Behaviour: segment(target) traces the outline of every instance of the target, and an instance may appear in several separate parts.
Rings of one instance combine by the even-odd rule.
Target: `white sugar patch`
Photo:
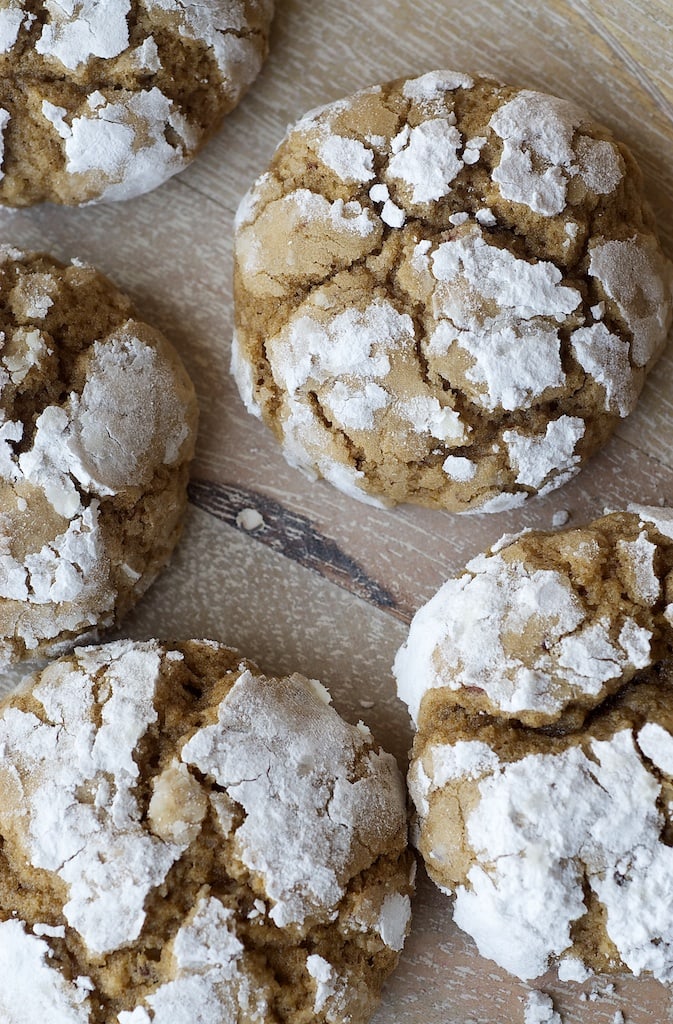
[[[440,199],[451,191],[451,184],[464,164],[457,154],[462,145],[462,137],[459,131],[445,119],[439,118],[423,122],[409,131],[408,126],[393,142],[393,155],[388,163],[387,174],[391,179],[399,181],[411,188],[412,203],[425,203]]]
[[[469,872],[469,885],[457,887],[455,922],[474,936],[481,952],[524,980],[544,973],[551,957],[561,955],[570,945],[571,925],[585,914],[583,888],[584,878],[606,909],[606,929],[622,960],[633,973],[649,972],[664,982],[673,977],[673,913],[670,902],[660,898],[673,867],[673,850],[661,841],[662,819],[656,804],[661,788],[640,759],[630,730],[622,730],[606,741],[591,740],[588,753],[574,746],[557,755],[531,754],[484,777],[479,784],[480,801],[467,819],[467,833],[478,861]]]
[[[237,102],[249,84],[255,79],[261,68],[262,60],[262,48],[257,42],[247,17],[247,5],[237,0],[223,5],[219,3],[186,3],[181,0],[145,0],[145,5],[149,10],[158,9],[174,13],[179,19],[180,36],[203,43],[211,50],[225,81],[230,102]],[[263,32],[269,27],[273,13],[273,3],[268,0],[258,0],[253,9]]]
[[[38,1021],[47,1021],[51,1024],[89,1024],[91,1008],[88,997],[65,979],[65,975],[49,963],[51,951],[45,940],[26,934],[23,923],[18,920],[8,920],[0,923],[0,967],[3,979],[0,989],[0,1013],[5,1021],[15,1024],[34,1024]]]
[[[659,724],[650,722],[642,726],[636,737],[638,746],[644,755],[660,770],[673,779],[673,736]]]
[[[185,167],[196,140],[194,130],[168,97],[154,86],[151,90],[135,93],[124,103],[116,103],[100,94],[89,96],[89,112],[72,118],[69,127],[63,119],[54,119],[55,128],[65,140],[66,169],[69,174],[94,174],[104,187],[101,198],[108,200],[128,199],[153,189]],[[174,145],[167,140],[166,131],[170,128],[179,141]]]
[[[211,775],[246,812],[245,820],[236,832],[236,840],[243,862],[262,881],[272,905],[269,916],[280,928],[294,922],[301,924],[309,914],[333,912],[342,897],[357,847],[379,846],[384,835],[393,835],[406,816],[400,776],[392,757],[372,752],[370,739],[346,723],[297,676],[273,686],[245,671],[219,707],[219,724],[200,729],[183,748],[181,760]],[[356,757],[360,764],[358,781],[352,781]],[[303,828],[296,829],[299,814]],[[275,827],[269,828],[270,815]]]
[[[631,619],[623,618],[616,642],[608,621],[587,619],[585,610],[566,577],[552,570],[530,570],[522,561],[506,561],[500,553],[480,556],[469,563],[465,575],[448,581],[414,616],[406,643],[398,651],[394,666],[400,699],[404,700],[416,721],[422,701],[428,690],[445,687],[454,691],[464,687],[479,689],[498,709],[513,713],[529,710],[554,715],[579,696],[599,694],[605,684],[649,665],[651,633]],[[508,638],[530,636],[525,654],[511,654]]]
[[[605,390],[605,410],[625,417],[632,412],[637,400],[637,390],[630,361],[630,347],[628,342],[611,333],[602,322],[575,330],[571,336],[571,346],[573,354],[582,368]]]
[[[127,19],[131,7],[130,0],[107,0],[106,4],[94,0],[45,0],[44,5],[47,16],[42,32],[35,45],[36,51],[43,56],[53,58],[72,71],[93,57],[112,58],[122,53],[130,43]]]
[[[365,146],[358,140],[330,134],[320,141],[317,151],[322,161],[343,181],[347,183],[366,183],[374,178],[373,161],[373,152]]]
[[[658,600],[661,592],[661,583],[655,571],[654,560],[658,547],[649,540],[647,532],[643,530],[639,534],[637,539],[632,542],[621,540],[617,542],[617,550],[626,563],[633,576],[635,584],[635,598],[650,606]]]
[[[607,297],[616,304],[633,336],[631,356],[636,366],[645,366],[656,358],[665,342],[671,315],[671,299],[672,273],[670,265],[665,263],[652,236],[636,236],[626,240],[610,240],[594,246],[590,249],[589,274],[599,281]]]
[[[584,436],[585,428],[584,420],[576,417],[562,416],[548,423],[544,434],[536,435],[529,435],[513,430],[503,432],[503,440],[507,446],[511,467],[517,472],[516,483],[537,489],[541,487],[551,475],[555,477],[567,470],[579,466],[580,457],[575,452],[576,443]]]
[[[538,991],[530,991],[527,996],[524,1011],[524,1024],[563,1024],[563,1021],[559,1013],[555,1011],[552,999],[549,995]]]
[[[457,456],[447,456],[444,461],[442,468],[449,478],[457,482],[463,483],[471,481],[477,473],[477,464],[465,457]]]
[[[638,515],[642,522],[650,524],[660,533],[665,537],[673,540],[673,509],[661,507],[653,507],[634,504],[628,504],[627,510]]]
[[[445,70],[427,73],[414,79],[410,79],[405,82],[402,91],[405,98],[422,105],[433,104],[446,98],[446,93],[451,93],[461,88],[468,89],[473,88],[474,82],[468,75],[452,71]]]
[[[504,198],[527,205],[535,212],[548,217],[561,213],[566,206],[568,180],[574,173],[583,176],[586,186],[599,193],[609,193],[616,187],[622,175],[616,148],[608,143],[601,143],[580,135],[576,152],[573,148],[574,131],[585,119],[584,113],[572,103],[540,93],[524,90],[498,109],[491,118],[490,126],[503,141],[501,160],[492,175]],[[546,165],[542,171],[538,164]]]
[[[5,148],[4,143],[4,132],[11,119],[9,112],[3,108],[0,108],[0,181],[5,176],[3,168],[4,162],[4,152]]]
[[[24,0],[6,0],[5,5],[0,12],[0,53],[7,53],[13,48],[17,41],[22,27],[29,28],[35,20],[35,15],[29,12],[24,11]]]
[[[132,753],[156,716],[152,701],[161,663],[156,645],[121,642],[100,648],[78,649],[79,664],[57,663],[43,673],[33,695],[44,706],[46,722],[12,707],[0,721],[0,739],[7,758],[20,767],[14,775],[23,797],[20,808],[9,807],[0,813],[4,828],[19,831],[26,854],[33,866],[56,872],[69,888],[64,916],[93,952],[102,953],[119,948],[139,936],[145,916],[144,905],[148,893],[161,883],[184,847],[155,839],[141,827],[135,784],[139,770]],[[95,805],[81,799],[82,791],[101,791]],[[101,721],[97,730],[93,724],[92,711],[97,702]]]

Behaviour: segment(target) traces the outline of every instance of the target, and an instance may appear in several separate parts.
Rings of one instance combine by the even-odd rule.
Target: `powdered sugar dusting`
[[[475,937],[480,951],[523,979],[536,977],[545,971],[552,956],[561,956],[571,944],[570,928],[584,913],[583,878],[606,908],[606,931],[632,973],[650,972],[664,982],[673,976],[673,948],[669,938],[673,924],[669,900],[660,899],[673,866],[673,851],[661,840],[662,818],[657,806],[660,786],[640,759],[630,730],[622,730],[606,741],[590,740],[586,751],[574,746],[554,755],[534,754],[485,774],[479,785],[480,801],[467,818],[467,835],[478,860],[468,874],[469,884],[457,888],[455,915],[456,922]]]
[[[345,182],[367,182],[374,178],[373,161],[373,153],[358,140],[330,134],[319,143],[318,152],[323,162],[335,172],[339,178]]]
[[[510,462],[517,473],[516,483],[538,489],[547,482],[550,475],[561,474],[568,470],[578,468],[580,459],[576,451],[577,442],[584,436],[585,428],[584,421],[576,417],[563,416],[548,423],[544,435],[530,435],[514,430],[503,432],[503,440],[507,446]]]
[[[397,952],[402,951],[411,918],[411,901],[408,895],[396,893],[387,894],[383,902],[378,927],[382,939],[387,946]]]
[[[48,16],[40,36],[35,45],[36,51],[46,57],[52,57],[68,69],[74,69],[92,57],[110,58],[119,55],[128,46],[129,38],[127,19],[131,5],[129,0],[108,0],[104,5],[94,0],[45,0],[44,6]]]
[[[549,388],[562,386],[565,379],[561,364],[557,321],[561,321],[577,307],[581,297],[576,290],[561,284],[562,274],[554,264],[542,261],[532,264],[488,243],[480,228],[475,226],[459,238],[441,243],[433,253],[417,255],[416,264],[420,271],[425,264],[435,280],[432,297],[433,311],[438,323],[429,341],[429,354],[439,356],[455,344],[468,353],[474,364],[466,371],[466,379],[479,385],[472,394],[472,398],[489,410],[499,407],[508,410],[527,407]],[[512,359],[513,351],[520,353],[520,358]]]
[[[3,166],[4,162],[4,131],[10,120],[10,115],[8,111],[3,108],[0,108],[0,181],[4,176]]]
[[[655,571],[654,560],[658,547],[648,539],[647,531],[642,530],[635,541],[620,540],[617,545],[617,550],[626,563],[632,575],[634,583],[634,598],[651,607],[658,599],[661,592],[661,583]]]
[[[605,410],[625,417],[632,412],[637,400],[637,389],[631,368],[629,343],[610,332],[604,323],[600,322],[591,326],[581,328],[574,331],[571,336],[571,345],[574,356],[585,371],[605,390]]]
[[[532,91],[522,91],[499,108],[491,118],[490,126],[503,141],[502,159],[491,175],[505,198],[525,204],[540,215],[552,217],[565,209],[568,181],[573,174],[580,174],[588,187],[599,193],[612,192],[621,179],[622,174],[616,150],[611,144],[580,136],[576,151],[573,147],[574,130],[587,118],[580,109],[567,101]],[[534,164],[531,153],[546,167],[542,171]]]
[[[233,101],[237,101],[259,72],[262,62],[261,50],[247,35],[249,24],[246,15],[248,10],[262,17],[266,24],[270,22],[273,11],[273,0],[257,0],[247,5],[240,0],[228,0],[227,5],[208,3],[187,3],[182,0],[144,0],[149,10],[156,8],[176,13],[179,19],[179,33],[184,37],[201,42],[211,49]]]
[[[0,1012],[4,1020],[24,1024],[44,1020],[54,1024],[89,1024],[91,1007],[88,999],[66,980],[64,976],[49,964],[50,948],[42,939],[27,934],[21,922],[17,920],[8,920],[0,923],[0,963],[4,980],[0,988]]]
[[[457,482],[468,482],[473,479],[477,471],[477,465],[469,459],[461,456],[447,456],[444,461],[442,467],[444,471],[449,477]]]
[[[631,356],[636,366],[645,366],[656,358],[665,342],[671,321],[673,270],[664,261],[651,236],[635,236],[630,239],[606,241],[593,246],[590,251],[589,274],[599,281],[608,299],[614,302],[632,334]]]
[[[668,776],[673,778],[673,735],[655,722],[648,722],[640,728],[636,736],[637,744],[640,750],[657,768]]]
[[[58,662],[45,674],[33,693],[46,712],[47,721],[42,722],[30,714],[11,709],[0,721],[0,743],[5,754],[21,766],[20,784],[28,817],[21,808],[0,810],[3,827],[17,829],[27,857],[34,866],[56,872],[68,886],[69,898],[63,910],[69,925],[77,930],[91,950],[101,953],[118,948],[138,936],[144,919],[144,903],[147,893],[161,882],[181,850],[179,846],[154,839],[140,826],[137,799],[133,789],[138,770],[131,753],[156,715],[152,702],[161,660],[155,646],[122,643],[82,653],[79,671]],[[80,801],[80,792],[102,786],[107,794],[97,805],[105,812],[102,821],[93,805]],[[95,698],[92,693],[94,671],[103,669],[106,684]],[[98,699],[103,723],[96,734],[89,715]]]
[[[471,563],[471,573],[445,583],[433,598],[417,612],[412,621],[408,639],[396,656],[394,668],[400,698],[406,702],[413,719],[417,719],[424,694],[430,689],[445,686],[455,690],[465,686],[482,688],[496,706],[512,711],[530,707],[552,711],[557,703],[545,675],[552,665],[548,654],[541,654],[539,663],[530,669],[507,654],[503,641],[505,634],[521,632],[531,622],[541,624],[553,644],[578,627],[585,617],[581,604],[564,578],[556,572],[544,570],[529,573],[522,565],[506,563],[500,554]]]
[[[245,810],[247,816],[235,835],[242,860],[263,882],[273,905],[269,916],[280,927],[293,922],[302,923],[309,915],[330,916],[343,893],[358,845],[367,848],[370,834],[395,834],[404,819],[404,799],[394,759],[371,752],[371,742],[345,723],[296,676],[280,688],[244,672],[220,706],[218,724],[198,731],[182,750],[182,761],[210,774]],[[364,774],[357,783],[349,782],[356,759],[364,766]],[[296,829],[297,814],[301,814],[302,828]],[[273,813],[274,829],[269,829],[269,813]]]
[[[660,533],[665,537],[673,540],[673,509],[645,506],[634,504],[628,505],[628,511],[638,515],[642,522],[650,524]]]
[[[317,389],[334,422],[346,429],[369,429],[378,411],[386,408],[390,401],[384,383],[391,370],[393,354],[406,346],[415,331],[409,315],[398,313],[390,303],[375,299],[365,310],[350,309],[331,318],[318,315],[316,303],[301,310],[281,335],[267,342],[267,355],[276,380],[285,393],[284,444],[286,456],[291,463],[310,471],[317,463],[323,476],[328,476],[332,468],[325,458],[321,426],[305,396],[306,383]],[[437,429],[450,429],[435,399]],[[350,479],[359,498],[363,494],[351,474]]]
[[[524,1012],[524,1024],[564,1024],[560,1015],[554,1008],[553,1002],[550,996],[544,993],[536,991],[532,991],[527,994]]]
[[[197,902],[190,919],[179,928],[173,943],[173,954],[177,968],[175,979],[160,986],[143,1000],[152,1012],[151,1016],[141,1005],[132,1011],[119,1013],[119,1024],[181,1024],[197,1020],[211,1021],[234,1020],[242,1010],[250,1020],[262,1020],[268,1010],[265,994],[252,984],[243,945],[235,934],[234,912],[214,897],[201,897]]]
[[[480,689],[495,707],[510,714],[531,711],[553,716],[575,698],[599,694],[603,686],[616,679],[629,678],[634,671],[650,664],[650,632],[625,615],[615,642],[608,620],[590,618],[567,578],[555,570],[529,569],[521,560],[508,560],[502,553],[479,556],[471,562],[462,578],[449,580],[414,616],[407,641],[397,653],[394,668],[400,697],[407,703],[412,719],[417,720],[425,693],[442,686],[454,691],[464,687]]]
[[[30,25],[34,19],[34,15],[24,11],[24,0],[8,0],[7,4],[0,12],[0,53],[6,53],[14,47],[23,24]]]
[[[460,88],[467,89],[472,88],[475,81],[465,74],[447,70],[430,72],[414,79],[407,80],[404,84],[402,92],[405,98],[424,106],[431,105],[445,100],[447,92],[452,92]]]
[[[89,98],[90,112],[72,118],[69,132],[65,138],[66,169],[71,174],[95,174],[102,185],[102,198],[109,200],[128,199],[154,188],[182,169],[188,161],[187,152],[196,144],[194,130],[170,99],[154,86],[151,90],[131,94],[124,103],[114,102],[99,94]],[[166,130],[169,126],[180,143],[174,145],[166,139]],[[59,130],[65,130],[61,121]]]
[[[410,130],[404,128],[404,135],[398,137],[399,143],[392,142],[393,155],[388,163],[387,177],[410,187],[412,202],[420,204],[437,200],[449,193],[451,184],[463,166],[463,161],[456,155],[462,144],[462,137],[459,131],[445,119],[439,118],[423,122]]]

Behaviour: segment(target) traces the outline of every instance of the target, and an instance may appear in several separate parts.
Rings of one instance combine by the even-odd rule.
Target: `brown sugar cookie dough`
[[[378,86],[309,113],[290,132],[241,205],[237,220],[235,281],[236,321],[232,368],[246,407],[273,428],[288,461],[313,477],[321,476],[355,497],[380,505],[408,501],[451,510],[511,508],[570,479],[634,406],[646,374],[662,350],[671,318],[671,267],[661,253],[652,216],[642,198],[640,173],[627,149],[571,102],[452,72],[435,72]]]
[[[5,703],[0,720],[0,824],[2,869],[0,891],[0,1007],[3,1024],[47,1019],[68,1024],[165,1024],[236,1021],[264,1024],[362,1024],[373,1012],[383,980],[395,966],[408,928],[411,889],[404,786],[394,758],[378,749],[366,727],[347,725],[333,710],[325,687],[301,677],[266,678],[234,651],[204,640],[172,645],[124,642],[78,649],[34,677],[28,690]]]
[[[158,331],[137,319],[128,299],[94,268],[76,263],[66,266],[45,255],[25,253],[0,247],[0,663],[58,652],[81,636],[115,624],[145,591],[170,556],[179,535],[185,506],[189,462],[194,450],[197,410],[193,387],[175,350]]]
[[[46,200],[66,204],[125,199],[150,191],[187,165],[256,78],[266,54],[268,33],[273,11],[272,0],[76,0],[4,0],[0,6],[0,203],[21,207]]]
[[[455,897],[453,912],[457,924],[474,937],[481,953],[523,979],[536,978],[556,963],[560,978],[582,980],[592,971],[627,971],[650,974],[667,983],[673,976],[673,511],[633,506],[629,512],[610,514],[581,528],[555,533],[529,532],[472,560],[462,578],[449,581],[415,618],[395,666],[399,690],[417,724],[408,784],[417,810],[417,842],[432,878]]]

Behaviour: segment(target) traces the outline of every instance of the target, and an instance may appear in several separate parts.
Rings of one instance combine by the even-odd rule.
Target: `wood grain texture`
[[[130,293],[142,313],[174,339],[195,381],[201,408],[201,429],[185,536],[173,562],[123,629],[128,636],[210,636],[238,646],[270,672],[300,671],[321,678],[332,690],[337,708],[353,721],[362,718],[403,763],[411,737],[406,711],[396,699],[390,667],[412,613],[448,577],[502,534],[528,527],[551,528],[553,512],[566,508],[573,524],[630,501],[673,503],[673,356],[670,347],[646,387],[639,408],[583,473],[563,490],[509,514],[459,517],[408,507],[387,511],[357,504],[324,484],[312,484],[286,465],[268,431],[244,412],[228,373],[231,316],[232,222],[240,198],[268,161],[287,126],[308,109],[375,82],[441,67],[479,71],[577,100],[630,144],[639,158],[665,246],[673,256],[673,6],[666,0],[473,1],[462,4],[438,0],[278,0],[270,58],[254,88],[193,166],[153,194],[123,204],[68,210],[49,208],[0,213],[2,240],[92,261]],[[448,900],[422,880],[416,906],[413,932],[398,972],[389,984],[375,1024],[518,1024],[527,988],[479,957],[472,943],[451,925]],[[612,1024],[619,1009],[628,1024],[658,1024],[673,1019],[667,990],[647,979],[619,978],[609,993],[605,979],[574,986],[548,977],[538,986],[552,993],[566,1024]],[[265,526],[250,533],[236,521],[244,508],[256,508]]]

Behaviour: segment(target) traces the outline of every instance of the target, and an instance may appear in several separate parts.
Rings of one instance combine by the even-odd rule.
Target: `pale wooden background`
[[[380,80],[442,67],[479,71],[580,101],[629,143],[640,158],[668,252],[673,254],[673,4],[670,0],[550,3],[473,0],[278,0],[271,57],[255,87],[193,167],[153,194],[122,205],[69,210],[50,208],[0,213],[2,241],[93,261],[130,293],[145,316],[164,329],[179,348],[196,383],[203,412],[190,509],[183,542],[173,562],[124,629],[133,636],[211,636],[237,645],[269,671],[299,670],[319,677],[331,688],[337,707],[351,718],[363,718],[403,763],[411,739],[406,713],[395,697],[390,665],[412,612],[470,557],[504,532],[530,525],[550,528],[554,511],[566,509],[574,523],[631,500],[673,503],[673,355],[669,350],[655,372],[636,413],[582,475],[567,488],[512,514],[461,517],[411,508],[383,512],[356,503],[323,484],[311,484],[286,466],[265,428],[245,414],[228,374],[231,309],[231,221],[240,196],[263,169],[287,125],[308,109]],[[421,879],[412,932],[397,975],[389,982],[375,1024],[515,1024],[522,1021],[526,988],[477,955],[472,942],[451,926],[448,900]],[[550,975],[537,985],[552,994],[566,1024],[613,1024],[618,1009],[628,1024],[660,1024],[673,1018],[667,989],[646,979],[617,978],[611,993],[605,979],[583,985],[561,984]],[[243,508],[256,508],[264,518],[264,528],[247,534],[235,521]]]

